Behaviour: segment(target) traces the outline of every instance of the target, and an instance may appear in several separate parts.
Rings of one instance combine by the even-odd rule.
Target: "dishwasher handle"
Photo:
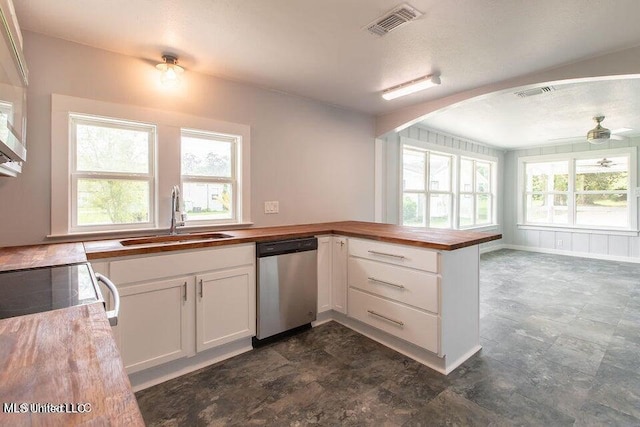
[[[100,273],[96,273],[96,279],[107,287],[112,294],[114,298],[114,310],[107,311],[107,317],[111,326],[116,326],[118,322],[118,318],[120,307],[120,298],[119,293],[116,287],[110,279]]]

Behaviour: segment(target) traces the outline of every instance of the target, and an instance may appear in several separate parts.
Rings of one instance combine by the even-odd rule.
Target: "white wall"
[[[479,143],[443,133],[418,125],[414,125],[397,133],[390,135],[383,139],[382,155],[384,156],[382,174],[384,178],[381,191],[383,203],[382,222],[399,224],[400,201],[399,160],[401,137],[409,138],[431,144],[440,145],[454,150],[498,158],[497,184],[498,204],[496,213],[498,226],[489,231],[493,232],[502,233],[504,191],[503,187],[504,151],[487,146]],[[504,240],[498,240],[482,245],[485,247],[502,244]]]
[[[25,52],[30,74],[28,93],[28,124],[27,137],[28,161],[21,176],[16,179],[0,179],[0,247],[40,243],[50,231],[51,119],[51,94],[55,93],[110,102],[168,110],[242,124],[251,125],[251,219],[258,226],[304,223],[337,220],[372,220],[374,215],[374,117],[298,97],[187,71],[179,89],[172,92],[160,89],[154,62],[110,52],[25,31]],[[280,215],[263,214],[263,202],[270,200],[280,201]],[[169,210],[164,195],[160,195],[160,210]]]
[[[518,193],[517,184],[518,162],[519,157],[561,153],[591,151],[595,152],[599,150],[626,147],[640,147],[640,138],[636,138],[629,141],[612,141],[608,143],[599,145],[592,145],[588,143],[581,143],[542,147],[508,151],[505,156],[505,192],[504,225],[505,243],[517,248],[554,252],[566,252],[571,254],[613,259],[640,258],[640,237],[619,235],[612,233],[601,233],[529,230],[517,228],[517,201]],[[558,245],[560,239],[563,245]],[[631,186],[637,186],[636,182]]]

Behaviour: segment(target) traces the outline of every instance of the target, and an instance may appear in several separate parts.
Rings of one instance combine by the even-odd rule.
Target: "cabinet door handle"
[[[367,310],[368,313],[372,315],[376,316],[385,320],[393,323],[401,327],[405,326],[404,325],[404,323],[400,321],[395,320],[384,315],[383,315],[371,310]]]
[[[187,299],[187,282],[185,281],[183,285],[183,289],[184,293],[183,295],[183,299],[186,303]]]
[[[200,285],[200,297],[202,300],[203,296],[203,279],[200,279],[199,283]]]
[[[367,251],[371,254],[381,256],[391,257],[399,259],[405,259],[406,257],[402,255],[399,255],[381,252],[371,250]]]
[[[368,277],[368,279],[369,281],[377,283],[386,285],[400,289],[405,289],[405,287],[403,285],[399,284],[397,284],[381,280],[372,277]]]

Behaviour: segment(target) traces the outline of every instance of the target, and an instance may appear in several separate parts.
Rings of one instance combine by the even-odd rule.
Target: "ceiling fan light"
[[[587,137],[587,141],[592,144],[598,145],[609,141],[611,137],[611,131],[608,129],[601,126],[601,122],[604,120],[605,116],[596,116],[593,120],[597,122],[597,126],[589,131],[588,130]]]

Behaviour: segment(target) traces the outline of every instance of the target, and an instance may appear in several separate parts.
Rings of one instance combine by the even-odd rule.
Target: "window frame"
[[[429,228],[430,215],[429,211],[430,203],[430,194],[451,194],[451,203],[450,210],[451,220],[450,227],[438,229],[468,230],[489,229],[499,227],[497,210],[498,196],[498,185],[497,178],[499,163],[499,158],[461,150],[451,149],[447,147],[409,138],[401,137],[399,147],[399,163],[398,172],[399,178],[398,193],[399,197],[398,212],[398,223],[404,226],[403,201],[405,193],[425,195],[425,225],[415,227],[424,227]],[[460,185],[461,162],[463,158],[474,161],[474,169],[475,162],[490,163],[490,186],[489,193],[481,193],[490,195],[491,211],[490,223],[476,224],[475,199],[474,195],[474,225],[460,227],[460,200],[461,196]],[[431,152],[438,155],[451,157],[451,186],[449,192],[433,191],[429,190],[429,174],[428,155],[425,155],[425,191],[413,190],[404,191],[404,157],[403,153],[405,148],[417,151]],[[473,181],[475,187],[475,175]]]
[[[594,150],[534,156],[524,156],[518,157],[517,202],[517,224],[520,229],[552,229],[574,231],[590,231],[590,230],[625,234],[629,232],[636,236],[638,232],[638,216],[636,191],[637,185],[637,147],[622,147],[622,148]],[[628,157],[628,184],[627,189],[628,213],[629,223],[622,227],[597,225],[593,226],[577,224],[576,194],[603,194],[608,191],[583,191],[577,192],[575,187],[576,177],[576,161],[588,159],[611,157],[624,157]],[[567,194],[568,218],[568,223],[564,224],[534,223],[526,221],[526,197],[528,193],[526,189],[526,164],[531,163],[540,163],[554,161],[568,161],[568,192],[550,192],[560,194]],[[622,193],[619,189],[611,193]]]
[[[184,183],[227,183],[231,185],[232,195],[232,217],[217,220],[208,218],[206,219],[191,219],[187,213],[186,223],[196,225],[208,225],[225,224],[231,222],[237,222],[240,217],[241,206],[239,197],[240,193],[237,189],[243,184],[239,175],[240,166],[239,161],[242,157],[242,136],[203,130],[199,129],[181,128],[180,133],[180,187],[182,194],[185,194],[184,189]],[[231,178],[222,177],[195,175],[187,175],[183,173],[182,166],[182,157],[183,153],[182,138],[185,135],[201,139],[208,139],[214,141],[227,142],[231,143]]]
[[[144,229],[157,226],[156,213],[156,162],[157,128],[155,124],[117,118],[77,113],[69,113],[69,170],[70,190],[69,199],[70,219],[69,230],[73,232],[114,231],[140,229]],[[143,131],[149,133],[148,152],[148,173],[141,173],[89,171],[77,170],[77,128],[78,124],[95,125],[117,129]],[[104,224],[98,225],[78,225],[78,202],[77,193],[79,179],[129,180],[147,182],[149,193],[149,221],[136,223]]]
[[[496,224],[496,207],[497,191],[495,190],[497,186],[497,162],[486,159],[474,157],[467,155],[460,155],[458,159],[458,193],[457,197],[458,207],[457,213],[458,229],[463,230],[491,226]],[[473,224],[464,226],[460,225],[460,214],[461,198],[466,195],[472,196],[473,204],[472,213],[473,211]],[[477,191],[477,163],[485,163],[489,165],[489,190],[485,192]],[[477,206],[478,196],[488,195],[490,208],[489,223],[478,223]],[[461,176],[462,172],[462,160],[472,161],[472,192],[464,191],[460,188],[462,182]]]
[[[69,96],[53,93],[51,97],[51,145],[50,230],[46,237],[51,238],[63,238],[83,236],[92,237],[126,236],[145,233],[166,233],[170,227],[170,196],[172,187],[180,182],[180,128],[199,129],[222,134],[239,135],[240,154],[237,160],[239,185],[236,192],[240,206],[237,210],[236,222],[229,221],[223,224],[208,225],[204,224],[188,224],[183,228],[183,232],[220,229],[222,227],[242,227],[252,225],[251,216],[251,127],[245,124],[231,122],[167,110]],[[153,166],[155,171],[154,206],[154,225],[143,228],[133,226],[120,229],[109,227],[103,230],[83,230],[77,231],[71,229],[71,156],[69,115],[74,113],[79,115],[98,116],[109,118],[123,118],[127,121],[147,123],[155,125],[157,130],[154,162]]]
[[[527,225],[544,226],[557,226],[562,227],[570,224],[571,220],[569,212],[573,210],[573,200],[570,196],[573,189],[574,180],[568,179],[567,190],[565,191],[558,190],[536,191],[530,191],[526,189],[527,182],[526,167],[527,163],[552,163],[567,162],[567,174],[570,178],[574,170],[575,162],[567,159],[551,159],[549,160],[530,162],[525,162],[523,166],[523,184],[525,187],[523,191],[522,207],[523,211],[523,220]],[[545,197],[554,197],[558,195],[567,197],[567,223],[553,223],[531,222],[526,222],[526,216],[527,196],[541,195]]]

